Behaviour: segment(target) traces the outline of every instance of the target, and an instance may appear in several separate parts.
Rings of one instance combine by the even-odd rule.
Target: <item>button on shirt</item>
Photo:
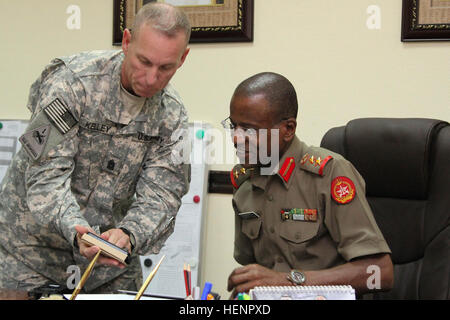
[[[279,271],[287,271],[291,269],[318,270],[332,267],[361,256],[391,252],[374,219],[373,215],[365,197],[365,183],[355,168],[341,156],[322,148],[310,147],[295,138],[279,162],[281,169],[276,175],[261,176],[258,169],[248,170],[246,180],[236,187],[233,197],[233,205],[235,212],[235,243],[234,256],[237,262],[244,265],[254,263]],[[332,198],[331,191],[333,181],[340,176],[346,177],[354,183],[356,193],[350,202],[343,204]],[[241,218],[238,213],[253,211],[260,215],[245,219]],[[283,164],[294,158],[293,170]],[[312,213],[311,218],[305,218],[304,212]],[[232,182],[234,172],[240,172],[235,168],[232,172]],[[286,216],[282,212],[292,212]]]

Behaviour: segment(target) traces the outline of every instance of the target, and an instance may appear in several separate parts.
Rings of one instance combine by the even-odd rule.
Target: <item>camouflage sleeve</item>
[[[82,216],[79,205],[71,191],[71,175],[74,169],[74,157],[78,148],[78,139],[77,135],[78,127],[76,120],[72,124],[72,128],[63,134],[51,120],[49,116],[45,114],[44,109],[50,105],[57,99],[62,105],[66,106],[68,111],[75,119],[79,119],[79,115],[81,111],[81,104],[84,98],[84,92],[81,84],[74,80],[70,71],[56,59],[53,64],[47,67],[40,77],[32,86],[29,98],[28,107],[32,113],[32,119],[26,132],[32,132],[36,126],[49,128],[49,136],[42,154],[36,159],[28,152],[30,158],[28,164],[26,172],[27,204],[33,216],[37,223],[61,235],[72,245],[76,233],[74,229],[75,225],[90,226]]]
[[[176,162],[172,158],[175,150],[182,149],[183,139],[178,138],[174,139],[170,137],[164,138],[163,142],[149,151],[144,164],[142,172],[138,179],[136,189],[136,201],[132,204],[125,217],[117,227],[123,227],[130,231],[134,236],[136,241],[135,253],[140,255],[157,254],[160,250],[167,239],[173,232],[177,213],[181,205],[181,198],[188,192],[190,177],[190,165]],[[180,130],[187,130],[188,122],[187,115],[183,107],[180,115],[178,124],[173,132]]]

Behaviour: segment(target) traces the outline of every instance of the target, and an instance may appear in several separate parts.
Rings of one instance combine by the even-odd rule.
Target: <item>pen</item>
[[[99,250],[87,268],[77,286],[73,292],[71,297],[70,300],[75,300],[76,297],[79,293],[83,287],[88,278],[92,271],[99,256],[101,252],[101,250]]]
[[[201,300],[207,300],[207,297],[210,292],[212,288],[212,283],[206,282],[204,286],[203,292],[202,293]]]
[[[185,284],[186,296],[189,296],[190,294],[189,285],[188,272],[186,266],[186,264],[184,264],[183,271],[184,278]]]
[[[164,255],[152,271],[147,278],[137,294],[134,300],[139,300],[150,283],[154,276],[158,270],[161,264],[165,257],[165,255]]]
[[[188,274],[188,285],[189,295],[193,294],[192,293],[192,289],[191,274],[191,269],[189,263],[187,268]]]

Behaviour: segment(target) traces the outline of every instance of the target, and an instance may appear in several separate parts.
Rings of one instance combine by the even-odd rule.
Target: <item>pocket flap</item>
[[[258,219],[253,219],[243,220],[242,223],[242,232],[249,238],[253,240],[259,237],[260,230],[262,222],[260,218],[256,218]]]
[[[285,239],[291,242],[296,243],[301,243],[311,239],[312,238],[317,235],[320,224],[319,222],[312,222],[294,221],[288,220],[290,221],[285,221],[281,224],[280,229],[280,236]]]

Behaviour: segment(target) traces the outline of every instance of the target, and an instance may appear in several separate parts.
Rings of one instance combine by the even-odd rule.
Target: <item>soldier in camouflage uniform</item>
[[[93,231],[113,243],[131,252],[131,262],[126,266],[113,259],[102,256],[84,288],[86,292],[111,292],[117,289],[137,290],[142,284],[142,274],[138,255],[156,254],[173,231],[176,215],[189,184],[188,166],[174,163],[171,158],[173,149],[180,147],[182,140],[173,138],[175,131],[186,129],[188,120],[186,111],[178,94],[168,82],[183,63],[189,51],[190,26],[186,16],[177,8],[162,4],[151,4],[143,7],[137,16],[132,31],[125,30],[121,52],[89,52],[53,60],[45,69],[31,88],[28,107],[32,113],[30,124],[21,140],[23,147],[15,156],[2,184],[0,196],[0,288],[31,290],[49,282],[65,285],[70,275],[66,272],[70,265],[78,265],[83,272],[98,248],[85,246],[79,239],[84,232]]]

